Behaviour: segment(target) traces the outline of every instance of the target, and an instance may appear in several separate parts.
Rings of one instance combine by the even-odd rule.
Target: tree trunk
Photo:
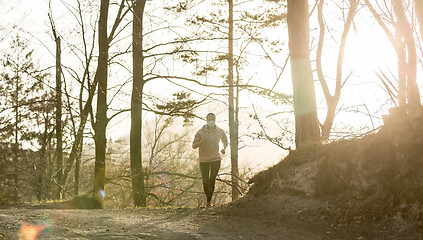
[[[414,0],[415,6],[415,10],[417,18],[419,24],[420,36],[423,37],[423,1],[421,0]]]
[[[329,138],[335,116],[336,108],[338,104],[339,98],[337,100],[335,97],[331,96],[327,102],[327,112],[326,117],[324,122],[321,126],[321,138],[323,141],[327,141]]]
[[[61,42],[60,37],[56,36],[55,40],[56,42],[56,130],[55,128],[56,134],[56,175],[57,183],[61,184],[63,172],[63,160],[62,137],[62,123],[61,121],[62,117],[61,104],[62,106],[61,95]],[[57,199],[62,199],[63,190],[59,186],[56,196]]]
[[[133,8],[133,85],[131,101],[131,119],[130,142],[130,160],[131,168],[132,186],[134,202],[134,206],[146,207],[146,195],[144,183],[144,175],[142,167],[142,102],[144,81],[143,76],[143,38],[142,34],[143,26],[143,14],[146,0],[135,0]]]
[[[396,26],[396,31],[395,36],[396,44],[394,47],[397,54],[398,66],[398,94],[397,98],[399,103],[399,106],[404,108],[405,109],[407,103],[406,88],[407,74],[406,67],[407,69],[406,52],[406,48],[400,33],[399,26]]]
[[[288,8],[287,17],[289,40],[289,52],[291,59],[291,65],[293,89],[294,107],[295,117],[296,133],[295,133],[297,149],[309,142],[315,142],[319,141],[320,133],[317,114],[315,94],[312,71],[311,70],[309,45],[308,0],[288,0]]]
[[[237,170],[236,168],[237,179],[238,179],[236,183],[238,184],[237,187],[240,187],[239,178],[238,158],[239,144],[239,103],[240,87],[239,89],[240,81],[240,77],[238,69],[237,70],[237,76],[236,85],[237,85],[235,89],[236,90],[235,105],[235,137],[236,135],[235,141],[235,145],[234,147],[236,151],[237,155],[236,157],[237,161]],[[238,194],[240,194],[240,188],[238,188]],[[236,66],[237,69],[239,66],[239,62]]]
[[[45,172],[46,176],[46,180],[44,185],[45,187],[46,198],[51,198],[55,197],[51,195],[52,190],[52,181],[50,180],[52,175],[53,175],[53,169],[52,169],[54,165],[50,151],[46,156],[46,167]],[[49,140],[47,147],[47,149],[53,149],[50,141]]]
[[[235,120],[234,99],[233,61],[233,0],[228,0],[229,8],[229,42],[228,65],[228,73],[229,95],[229,127],[230,143],[231,155],[231,171],[232,193],[232,201],[239,199],[238,184],[238,177],[239,173],[238,166],[238,147],[237,145],[238,137]]]
[[[94,193],[102,197],[104,196],[105,174],[105,169],[106,165],[105,161],[106,157],[106,128],[108,119],[107,118],[107,92],[108,58],[108,46],[107,25],[109,2],[109,0],[102,0],[100,8],[99,29],[99,55],[97,72],[98,80],[97,109],[95,127],[95,160],[94,183],[94,187],[93,189]]]
[[[416,51],[414,38],[413,31],[405,13],[405,10],[402,4],[402,1],[392,1],[392,5],[394,12],[397,17],[399,31],[403,38],[406,45],[406,50],[407,62],[405,70],[407,78],[406,85],[407,98],[408,108],[408,112],[412,114],[420,114],[421,110],[421,105],[419,89],[416,81],[417,61]]]
[[[49,132],[48,134],[49,128],[49,120],[48,113],[44,118],[44,130],[41,145],[40,152],[39,150],[40,156],[40,162],[37,167],[38,174],[37,189],[37,200],[40,201],[43,199],[44,191],[45,185],[45,175],[46,169],[48,166],[47,159],[46,161],[46,156],[47,142],[50,141]]]
[[[19,131],[19,74],[16,70],[16,82],[15,97],[14,101],[15,107],[15,123],[14,136],[15,140],[13,149],[14,159],[14,201],[16,204],[19,200],[19,135],[18,137]]]
[[[77,196],[79,195],[79,189],[80,175],[80,171],[81,159],[82,149],[81,149],[78,153],[78,157],[77,155],[75,163],[74,180],[74,184],[75,186],[74,191],[74,195]],[[78,145],[82,148],[83,144],[82,142],[83,140],[81,137],[81,143]]]

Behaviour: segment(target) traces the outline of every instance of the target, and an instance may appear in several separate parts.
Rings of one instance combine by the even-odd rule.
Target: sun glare
[[[359,33],[352,32],[348,39],[348,41],[345,53],[345,62],[348,69],[356,75],[363,76],[374,73],[374,72],[384,68],[389,67],[391,71],[395,71],[394,67],[397,60],[394,50],[384,33],[375,29],[361,29]]]

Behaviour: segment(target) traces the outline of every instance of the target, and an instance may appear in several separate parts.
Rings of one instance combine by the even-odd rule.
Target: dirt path
[[[65,210],[39,209],[35,210],[25,209],[12,209],[8,210],[0,210],[0,239],[17,239],[19,229],[22,221],[37,225],[47,223],[47,228],[41,232],[38,239],[248,239],[273,238],[269,234],[269,228],[276,228],[273,224],[236,216],[226,216],[209,209],[145,209],[111,210]]]
[[[22,220],[35,225],[47,224],[47,228],[41,232],[38,239],[258,239],[263,238],[271,240],[272,236],[268,234],[276,230],[268,231],[277,225],[252,219],[233,216],[224,216],[215,211],[207,209],[142,209],[120,210],[65,210],[39,209],[35,210],[25,209],[11,209],[9,210],[0,210],[0,239],[17,239]]]
[[[205,209],[157,208],[114,210],[66,210],[44,209],[6,209],[0,210],[0,239],[18,239],[18,233],[23,221],[36,225],[45,224],[46,228],[39,235],[38,239],[185,239],[305,239],[421,239],[423,236],[416,232],[411,233],[394,227],[390,221],[368,221],[340,218],[331,207],[313,200],[291,197],[267,197],[269,198],[254,199],[237,202],[230,205],[217,208]]]

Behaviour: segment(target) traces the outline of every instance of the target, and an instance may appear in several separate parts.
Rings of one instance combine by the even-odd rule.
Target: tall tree
[[[84,6],[83,1],[77,0],[78,7],[72,8],[77,10],[71,14],[75,16],[80,28],[77,33],[81,33],[82,47],[78,48],[73,44],[68,44],[68,47],[72,49],[72,52],[77,53],[81,52],[84,56],[78,56],[84,69],[80,77],[75,70],[68,68],[63,69],[67,69],[71,76],[77,80],[80,85],[80,89],[78,98],[79,104],[79,111],[77,114],[79,117],[79,125],[75,124],[74,115],[71,111],[72,107],[69,99],[73,99],[66,90],[66,84],[64,84],[64,92],[67,99],[67,107],[74,130],[73,131],[74,139],[69,156],[64,168],[61,184],[65,188],[75,162],[75,195],[77,195],[79,191],[78,187],[79,183],[79,171],[80,159],[83,146],[84,132],[86,128],[86,124],[89,118],[89,114],[92,113],[92,102],[96,92],[100,75],[103,74],[103,70],[99,71],[102,66],[98,64],[94,77],[91,76],[90,68],[94,58],[95,38],[97,31],[93,30],[91,47],[88,41],[87,32],[87,26],[90,24],[86,24],[85,14],[89,14],[93,12],[94,9],[97,9],[95,5],[90,5],[91,9],[85,9]],[[125,16],[129,11],[129,8],[125,9],[125,4],[126,0],[121,0],[120,4],[113,26],[107,39],[107,47],[121,31],[117,31],[118,28]],[[83,97],[87,96],[85,100]],[[87,11],[85,13],[83,9]]]
[[[107,32],[109,0],[102,0],[100,5],[99,30],[99,35],[98,39],[99,43],[99,55],[97,71],[98,84],[97,105],[97,109],[95,127],[95,159],[94,182],[94,186],[93,190],[95,194],[100,194],[100,196],[104,196],[105,175],[105,169],[106,165],[105,161],[106,157],[106,129],[108,120],[107,117],[107,90],[108,68],[108,54],[109,44]]]
[[[341,95],[341,91],[346,79],[343,83],[342,75],[342,71],[344,55],[346,45],[347,37],[355,15],[357,11],[358,4],[358,0],[350,0],[350,5],[346,21],[345,22],[340,44],[337,65],[335,90],[333,95],[331,95],[326,79],[324,76],[322,68],[322,52],[325,35],[325,26],[323,18],[323,7],[325,2],[324,0],[320,0],[318,7],[318,20],[320,28],[320,32],[316,60],[316,68],[319,80],[321,84],[327,105],[327,110],[326,117],[321,127],[321,134],[322,140],[328,140],[332,126],[334,121],[336,109]]]
[[[4,103],[4,108],[1,114],[6,114],[10,116],[7,121],[3,123],[2,132],[8,133],[2,141],[7,142],[12,142],[13,164],[14,169],[13,176],[14,201],[18,202],[20,198],[19,193],[22,168],[25,164],[20,157],[22,141],[29,140],[34,134],[35,129],[31,126],[33,115],[29,107],[40,101],[41,91],[43,87],[41,83],[47,75],[34,65],[33,50],[29,49],[27,43],[18,36],[13,39],[8,52],[3,56],[2,63],[3,68],[1,74],[0,89],[4,90],[4,95],[0,96],[2,98],[0,102]]]
[[[19,91],[21,83],[21,79],[19,70],[20,70],[18,65],[14,70],[15,70],[15,74],[14,78],[15,82],[15,86],[13,98],[13,101],[15,117],[14,135],[13,154],[14,158],[13,159],[15,165],[14,180],[14,201],[17,202],[19,201],[19,150],[20,146],[19,139],[20,111],[19,113],[21,101],[20,103],[20,91]]]
[[[298,149],[308,142],[318,141],[320,136],[316,105],[315,90],[314,86],[310,60],[309,41],[309,23],[308,0],[288,0],[287,20],[289,40],[289,51],[291,64],[295,118],[295,142]]]
[[[239,196],[238,187],[238,176],[239,172],[238,168],[238,138],[237,125],[235,121],[234,94],[234,71],[233,73],[234,65],[233,40],[233,23],[234,25],[233,16],[233,0],[228,0],[229,8],[229,38],[228,61],[228,70],[229,98],[229,127],[230,137],[231,159],[231,171],[232,193],[232,200],[237,200]]]
[[[402,0],[391,1],[391,4],[384,1],[384,3],[377,6],[384,6],[389,9],[381,9],[384,13],[380,15],[369,0],[365,0],[366,5],[378,23],[383,29],[391,44],[394,48],[397,54],[398,62],[398,91],[397,98],[400,106],[407,107],[408,113],[419,114],[421,113],[421,107],[420,95],[416,80],[416,51],[415,42],[413,34],[413,27],[409,21],[406,12],[409,12],[404,7]],[[416,12],[417,18],[421,17],[421,8],[416,0]],[[393,25],[394,33],[390,30],[389,23]]]
[[[132,187],[134,202],[135,206],[146,206],[146,197],[144,183],[144,175],[142,167],[142,152],[141,148],[142,144],[142,115],[143,89],[145,82],[143,78],[143,63],[144,59],[143,54],[143,16],[146,0],[134,0],[133,3],[133,76],[133,84],[131,102],[131,119],[130,142],[130,159],[131,167]]]
[[[401,39],[402,37],[406,47],[406,65],[405,69],[406,75],[406,86],[408,109],[409,113],[421,113],[421,103],[419,89],[416,81],[417,69],[417,62],[416,47],[413,33],[413,29],[407,18],[405,8],[404,10],[403,1],[397,0],[392,1],[392,5],[394,12],[397,17],[398,25],[398,29]]]
[[[58,183],[60,183],[63,173],[63,157],[62,136],[62,114],[61,107],[62,109],[61,90],[61,50],[60,37],[57,37],[56,40],[56,155],[57,175]],[[62,199],[63,191],[61,188],[58,192],[59,198]]]
[[[63,189],[60,185],[63,175],[63,155],[62,132],[62,89],[61,91],[62,85],[62,81],[61,77],[62,73],[61,64],[61,40],[59,35],[57,34],[55,26],[52,20],[51,15],[49,15],[51,25],[54,38],[56,45],[56,123],[55,127],[56,135],[56,182],[60,184],[57,193],[56,198],[62,199],[63,195]]]

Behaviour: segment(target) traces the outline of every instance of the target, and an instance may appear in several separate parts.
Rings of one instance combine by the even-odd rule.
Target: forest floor
[[[349,213],[331,203],[316,199],[284,195],[266,195],[258,197],[247,196],[239,201],[219,207],[190,209],[186,208],[159,208],[84,210],[37,209],[23,208],[0,209],[0,239],[19,239],[19,233],[30,235],[32,225],[44,228],[39,234],[37,239],[185,239],[423,239],[423,231],[402,219],[401,216],[389,216],[383,213],[372,216],[367,213]]]

